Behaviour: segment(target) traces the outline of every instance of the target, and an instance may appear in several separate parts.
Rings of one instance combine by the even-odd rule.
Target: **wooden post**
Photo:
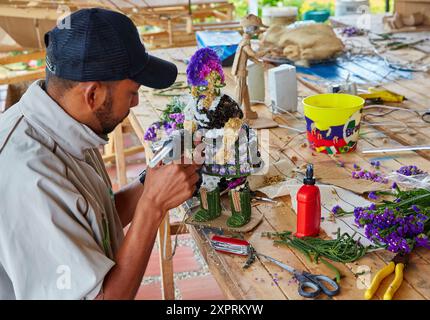
[[[160,261],[161,281],[162,296],[163,300],[175,300],[175,294],[173,272],[173,262],[171,258],[172,252],[171,237],[170,228],[169,213],[167,213],[160,226],[158,233],[158,241]]]
[[[117,175],[119,186],[121,187],[127,184],[126,168],[126,164],[124,150],[123,139],[122,124],[120,124],[115,128],[114,133],[114,140],[115,156],[117,171]]]
[[[169,216],[169,213],[167,213],[160,226],[158,231],[157,240],[159,248],[159,257],[161,278],[162,298],[165,300],[175,300],[173,270],[173,262],[171,258],[172,253],[171,234],[171,228]],[[148,163],[153,156],[153,153],[147,141],[144,140],[144,132],[139,122],[134,113],[130,113],[129,118],[130,123],[138,137],[144,146],[146,158],[146,163]],[[178,228],[177,225],[174,229],[176,235]]]

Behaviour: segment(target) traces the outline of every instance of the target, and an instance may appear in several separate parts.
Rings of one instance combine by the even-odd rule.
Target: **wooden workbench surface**
[[[377,121],[394,121],[405,124],[405,129],[391,131],[394,127],[363,126],[361,130],[361,138],[356,152],[334,157],[315,153],[302,145],[307,141],[305,136],[289,129],[279,128],[270,129],[270,149],[262,152],[268,152],[272,161],[283,159],[290,161],[292,166],[302,167],[307,162],[324,164],[335,174],[351,174],[354,162],[364,168],[370,169],[370,162],[373,157],[361,154],[361,150],[365,148],[424,144],[429,144],[430,128],[412,113],[402,112],[395,112]],[[216,252],[208,244],[208,231],[189,226],[190,232],[197,243],[213,274],[228,299],[303,299],[297,292],[297,284],[292,281],[292,275],[269,262],[257,259],[248,270],[242,268],[246,258]],[[295,214],[291,208],[291,200],[288,196],[280,198],[282,205],[260,204],[256,208],[265,215],[262,223],[254,230],[244,235],[258,251],[278,259],[298,269],[320,274],[333,275],[332,271],[322,264],[311,263],[300,253],[285,246],[275,247],[272,240],[261,236],[262,231],[295,231]],[[363,299],[365,284],[370,275],[357,277],[356,273],[370,267],[371,277],[393,257],[392,253],[383,250],[367,254],[357,262],[348,264],[334,263],[343,275],[340,284],[342,292],[333,299]],[[430,250],[417,249],[411,256],[403,284],[396,294],[394,299],[430,299]],[[409,108],[427,110],[430,97],[430,79],[428,74],[415,74],[416,80],[405,80],[393,82],[384,86],[405,96],[409,99],[404,105]],[[139,137],[143,142],[143,132],[158,116],[168,101],[167,97],[154,96],[150,90],[143,89],[139,106],[133,109],[130,115],[131,121]],[[430,171],[430,152],[389,155],[381,160],[381,171],[388,173],[402,165],[414,164],[426,171]],[[186,81],[185,73],[186,65],[179,60],[191,57],[196,48],[175,48],[153,52],[158,56],[175,62],[178,66],[180,74],[177,80]],[[282,115],[274,119],[279,123],[298,128],[302,128],[306,125],[300,113]],[[314,85],[310,86],[299,80],[299,96],[307,96],[325,90]],[[225,68],[227,86],[224,91],[228,94],[233,94],[234,84],[229,72],[229,68]],[[374,299],[381,299],[392,278],[383,282]],[[259,105],[254,107],[261,116],[272,116],[265,105]],[[338,161],[345,163],[344,167],[337,165]],[[273,280],[278,278],[277,285]],[[328,299],[325,295],[320,299]]]

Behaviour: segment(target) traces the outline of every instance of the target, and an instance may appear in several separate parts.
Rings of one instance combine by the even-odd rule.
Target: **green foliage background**
[[[294,6],[299,8],[299,20],[304,12],[311,10],[319,10],[326,9],[330,10],[331,14],[334,15],[335,5],[335,0],[259,0],[259,14],[261,17],[261,8],[264,6],[276,6],[281,3],[284,6]],[[248,0],[230,0],[231,3],[235,4],[236,8],[236,17],[238,18],[242,17],[247,13],[248,5]],[[370,9],[371,13],[381,13],[385,12],[385,0],[370,0]],[[394,0],[390,0],[390,9],[392,10],[394,4]]]

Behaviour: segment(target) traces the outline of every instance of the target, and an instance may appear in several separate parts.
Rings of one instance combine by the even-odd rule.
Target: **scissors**
[[[339,293],[340,289],[339,285],[335,281],[324,275],[316,275],[306,272],[305,271],[301,272],[273,258],[259,253],[255,253],[259,256],[261,256],[272,262],[291,273],[292,273],[299,283],[298,292],[301,296],[308,298],[315,298],[322,292],[330,297],[337,295]],[[333,288],[331,291],[326,285],[327,284]]]

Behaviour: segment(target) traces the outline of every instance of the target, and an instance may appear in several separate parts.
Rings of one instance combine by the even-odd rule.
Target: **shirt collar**
[[[86,150],[100,147],[108,142],[107,136],[104,138],[98,135],[91,129],[87,126],[79,122],[66,113],[42,88],[44,80],[38,80],[31,85],[22,97],[19,105],[22,113],[29,122],[36,125],[52,138],[63,149],[75,157],[82,160],[85,158],[84,154]]]

